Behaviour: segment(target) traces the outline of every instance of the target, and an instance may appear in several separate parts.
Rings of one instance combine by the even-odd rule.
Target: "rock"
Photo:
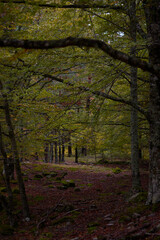
[[[35,174],[34,177],[34,179],[39,179],[43,178],[43,176],[39,174]]]
[[[75,182],[72,180],[64,180],[62,181],[61,181],[63,185],[64,186],[68,188],[69,187],[75,187]]]
[[[132,217],[135,218],[140,218],[142,216],[140,214],[135,212],[136,213],[133,213]]]
[[[106,218],[113,216],[110,214],[108,214],[103,217]]]
[[[114,226],[115,223],[114,222],[110,222],[106,225],[109,226]]]
[[[141,217],[140,218],[141,223],[142,222],[146,220],[148,218],[145,216]]]
[[[131,196],[128,200],[129,203],[131,201],[138,197],[141,193],[139,193],[141,192],[137,193]]]
[[[107,221],[111,221],[113,219],[110,217],[105,217],[104,220]]]
[[[75,188],[74,191],[76,192],[80,192],[81,191],[80,188]]]
[[[90,209],[97,209],[97,206],[96,205],[92,205],[91,204]]]

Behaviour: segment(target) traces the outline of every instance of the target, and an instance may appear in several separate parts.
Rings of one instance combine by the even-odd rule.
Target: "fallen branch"
[[[56,205],[57,206],[55,206],[52,208],[48,210],[47,211],[45,214],[45,215],[38,223],[36,227],[36,230],[35,235],[37,236],[39,233],[39,229],[44,227],[44,225],[48,218],[50,214],[54,212],[56,210],[60,203],[64,198],[62,197]]]

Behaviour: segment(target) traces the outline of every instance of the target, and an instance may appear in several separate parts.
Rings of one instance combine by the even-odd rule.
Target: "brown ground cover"
[[[64,164],[59,166],[54,164],[34,163],[25,163],[22,165],[26,189],[30,205],[31,216],[31,220],[27,222],[22,220],[20,203],[18,194],[16,195],[17,199],[17,205],[16,210],[17,216],[17,225],[13,235],[9,236],[1,235],[0,239],[5,240],[100,240],[149,239],[160,239],[160,209],[159,204],[152,206],[145,206],[148,174],[146,170],[142,169],[141,177],[144,192],[141,193],[133,198],[130,198],[129,193],[131,186],[131,173],[128,167],[124,166],[110,165],[102,166],[88,165]],[[15,181],[12,186],[17,187]]]

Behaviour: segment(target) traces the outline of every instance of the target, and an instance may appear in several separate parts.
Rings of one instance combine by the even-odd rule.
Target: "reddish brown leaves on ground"
[[[159,205],[151,206],[146,206],[145,203],[147,184],[147,172],[142,172],[142,180],[144,192],[127,201],[129,197],[129,192],[131,185],[131,180],[130,171],[122,167],[120,173],[114,173],[113,168],[118,167],[112,165],[110,171],[107,167],[83,166],[73,165],[75,166],[65,165],[59,167],[55,165],[38,163],[39,164],[23,164],[24,177],[30,208],[32,218],[30,222],[24,222],[20,221],[21,215],[19,202],[16,210],[19,217],[15,231],[14,236],[2,236],[1,239],[24,240],[78,240],[127,239],[156,239],[159,235],[160,212]]]

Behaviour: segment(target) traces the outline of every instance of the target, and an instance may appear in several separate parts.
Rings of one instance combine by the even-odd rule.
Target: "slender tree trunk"
[[[44,162],[47,163],[48,163],[49,157],[49,143],[45,143],[44,154]]]
[[[71,138],[71,134],[69,132],[68,145],[68,157],[71,157],[72,155],[72,149]]]
[[[13,196],[11,187],[10,182],[10,178],[9,171],[8,166],[7,168],[8,162],[7,155],[4,148],[2,136],[1,125],[0,126],[0,150],[3,157],[4,168],[5,176],[5,181],[7,190],[8,198],[8,204],[6,199],[1,196],[0,199],[6,211],[9,218],[10,224],[12,227],[14,224],[14,220],[12,212],[13,210]]]
[[[139,167],[139,152],[138,133],[138,118],[137,111],[135,108],[131,107],[131,118],[130,122],[131,126],[131,160],[132,180],[132,193],[135,193],[140,191],[141,189],[141,185]],[[130,4],[129,8],[130,26],[130,33],[132,40],[132,42],[136,44],[136,1],[132,0],[128,3]],[[131,67],[130,72],[130,81],[131,79],[130,89],[131,101],[138,105],[137,94],[137,68],[133,67]],[[136,46],[132,46],[134,47],[131,47],[131,56],[136,56]]]
[[[55,163],[58,163],[58,149],[57,144],[58,146],[57,141],[54,142],[55,148]]]
[[[62,157],[61,161],[64,162],[65,160],[65,155],[64,157],[65,153],[65,150],[64,139],[62,135]]]
[[[76,147],[75,150],[75,163],[78,163],[78,147]]]
[[[61,162],[62,158],[62,153],[61,142],[61,138],[59,133],[59,140],[58,144],[59,152],[59,164]]]
[[[50,143],[50,151],[49,162],[52,163],[53,163],[53,143]]]
[[[6,121],[9,131],[9,135],[11,142],[12,147],[15,161],[15,166],[18,183],[21,197],[23,209],[23,216],[26,218],[30,218],[29,207],[27,198],[25,190],[25,186],[24,184],[22,175],[21,170],[19,158],[17,146],[16,140],[14,132],[10,115],[10,112],[7,98],[6,97],[4,98],[5,106],[4,104],[5,114]]]
[[[0,193],[0,202],[3,208],[4,208],[9,219],[9,221],[11,226],[14,226],[14,219],[11,206],[10,207],[10,203],[9,205],[8,202],[5,196]]]

